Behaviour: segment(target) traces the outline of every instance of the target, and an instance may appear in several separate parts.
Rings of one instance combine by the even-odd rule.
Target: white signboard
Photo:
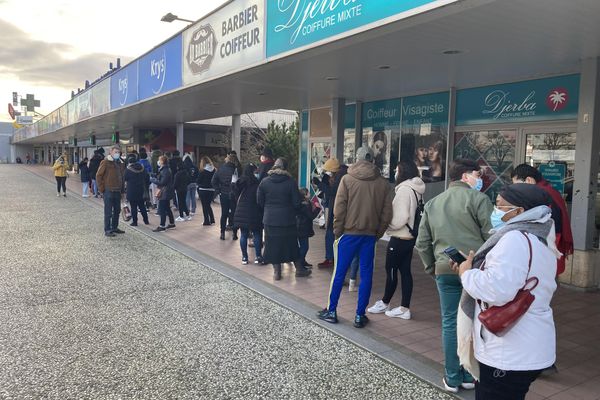
[[[265,58],[264,9],[264,0],[239,0],[231,3],[217,12],[200,21],[183,32],[183,85],[197,83],[221,76],[234,70],[243,69],[259,62]]]
[[[33,122],[33,117],[31,116],[16,116],[16,122],[19,124],[32,124]]]

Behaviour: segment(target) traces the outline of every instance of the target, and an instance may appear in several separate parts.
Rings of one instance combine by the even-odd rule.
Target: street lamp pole
[[[194,21],[186,19],[180,18],[176,15],[173,14],[169,12],[170,13],[165,14],[161,19],[161,21],[170,23],[176,20],[182,21],[184,22],[193,23]]]

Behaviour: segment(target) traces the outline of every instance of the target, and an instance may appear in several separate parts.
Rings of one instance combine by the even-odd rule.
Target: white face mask
[[[120,158],[120,153],[118,152],[113,153],[113,156],[112,156],[114,160],[116,160]]]

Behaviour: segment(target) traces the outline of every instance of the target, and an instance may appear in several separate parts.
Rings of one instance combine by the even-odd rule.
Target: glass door
[[[482,167],[484,186],[482,190],[494,203],[498,193],[503,186],[511,182],[510,175],[515,160],[517,137],[517,129],[509,129],[505,130],[482,130],[476,131],[456,132],[454,138],[454,146],[453,159],[463,158],[476,161]]]

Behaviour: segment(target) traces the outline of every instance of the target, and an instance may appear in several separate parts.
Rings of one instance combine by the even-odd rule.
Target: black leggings
[[[176,194],[176,198],[180,217],[183,218],[184,214],[188,217],[190,213],[187,204],[186,199],[187,193],[187,189],[184,191],[177,191]]]
[[[214,191],[204,190],[198,190],[199,195],[202,207],[204,219],[204,224],[208,225],[209,224],[215,223],[215,219],[211,204],[214,197]]]
[[[63,193],[67,194],[66,193],[66,177],[60,177],[56,176],[57,188],[57,192],[60,193],[62,186]]]
[[[497,369],[480,363],[480,380],[476,384],[476,400],[524,400],[530,386],[537,378],[540,374],[542,370],[526,371],[506,371]]]
[[[400,273],[402,293],[401,307],[409,308],[413,289],[413,280],[411,270],[411,261],[415,244],[415,239],[407,240],[392,237],[389,242],[387,248],[385,270],[386,268],[386,279],[385,292],[382,301],[387,304],[389,304],[396,290],[398,282],[398,272]]]
[[[229,193],[225,194],[221,193],[220,196],[221,211],[220,226],[221,232],[225,232],[227,226],[227,222],[229,218],[229,224],[231,225],[233,221],[232,204],[231,198]]]

